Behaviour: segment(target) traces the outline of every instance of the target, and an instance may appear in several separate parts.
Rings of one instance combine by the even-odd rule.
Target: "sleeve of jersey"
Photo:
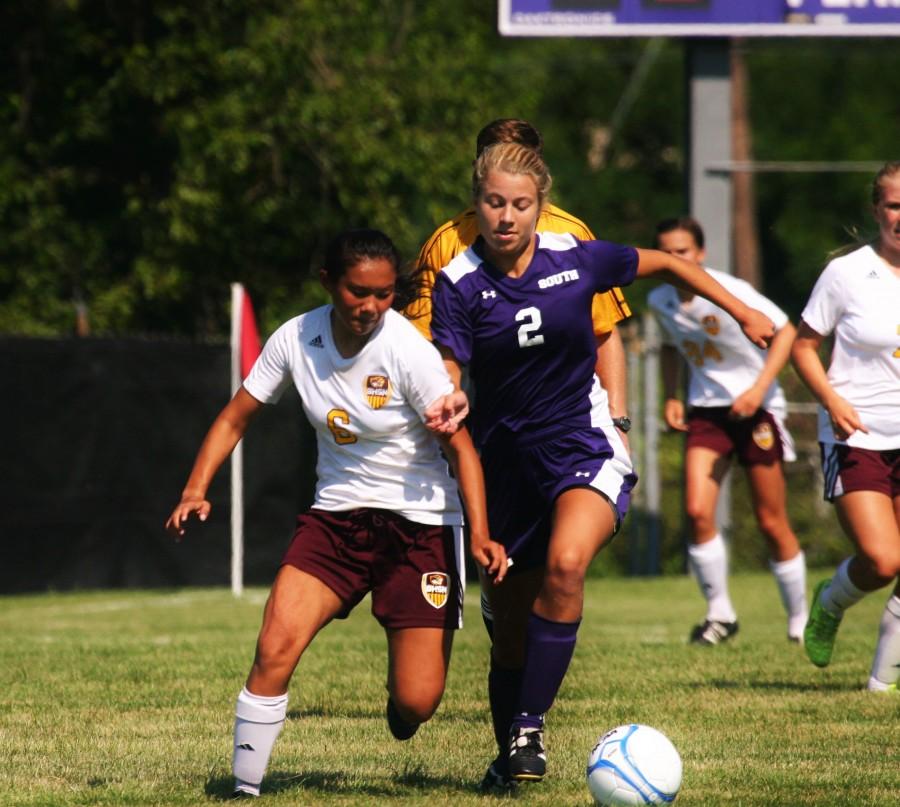
[[[638,254],[636,248],[601,240],[580,242],[582,264],[591,274],[596,292],[604,292],[619,286],[627,286],[635,280],[638,264]]]
[[[833,331],[842,310],[840,285],[838,272],[833,263],[827,266],[817,281],[806,305],[802,312],[801,317],[815,332],[822,336],[826,336]]]
[[[673,347],[677,347],[678,343],[663,312],[661,305],[661,297],[664,287],[659,286],[648,294],[647,299],[647,304],[649,309],[653,315],[661,331],[661,344]]]
[[[281,326],[266,342],[261,353],[243,383],[244,388],[256,399],[263,403],[274,403],[278,401],[291,382],[290,364],[288,355],[289,345],[289,335],[297,326],[296,319]]]
[[[747,305],[762,312],[770,318],[778,331],[788,323],[789,318],[785,312],[771,300],[762,294],[746,281],[736,278],[732,278],[733,287],[728,289]]]
[[[454,387],[437,349],[429,342],[416,338],[405,343],[403,360],[404,372],[404,397],[413,409],[423,418],[426,408],[442,396],[451,393]]]
[[[436,276],[442,267],[439,256],[440,250],[440,237],[438,231],[424,244],[418,256],[417,269],[420,274],[421,289],[420,294],[404,311],[404,315],[426,339],[431,339],[432,295]]]
[[[455,284],[449,280],[446,273],[441,272],[436,279],[432,297],[432,310],[431,333],[434,342],[450,350],[460,364],[468,364],[472,354],[472,331],[470,318],[463,297]]]

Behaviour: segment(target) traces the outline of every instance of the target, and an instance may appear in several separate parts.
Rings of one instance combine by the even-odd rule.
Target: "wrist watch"
[[[612,418],[612,422],[614,426],[624,433],[628,433],[632,427],[632,422],[628,416],[623,416],[621,417]]]

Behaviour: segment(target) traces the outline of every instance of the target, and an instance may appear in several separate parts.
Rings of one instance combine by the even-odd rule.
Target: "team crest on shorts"
[[[374,409],[380,409],[386,404],[390,397],[391,391],[391,383],[389,378],[384,375],[377,374],[367,376],[365,380],[364,389],[365,398],[369,405]]]
[[[714,336],[718,334],[720,330],[720,325],[718,319],[715,315],[709,315],[702,318],[702,327],[707,334]]]
[[[430,605],[436,609],[442,608],[445,604],[449,595],[450,585],[450,580],[447,574],[439,572],[430,572],[422,575],[421,587],[424,598]]]
[[[752,433],[752,437],[755,444],[760,448],[767,451],[771,449],[774,445],[775,439],[774,433],[771,424],[767,422],[760,422],[754,429]]]

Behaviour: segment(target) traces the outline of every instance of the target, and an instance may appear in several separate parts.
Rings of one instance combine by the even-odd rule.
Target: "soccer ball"
[[[658,730],[645,725],[631,724],[617,727],[601,736],[590,754],[586,771],[588,787],[596,803],[605,807],[618,807],[627,805],[666,804],[674,801],[682,781],[682,762],[679,754],[669,739]]]

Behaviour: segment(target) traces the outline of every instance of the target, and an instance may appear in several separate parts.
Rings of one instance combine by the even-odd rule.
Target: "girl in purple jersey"
[[[544,776],[543,718],[558,692],[573,653],[582,610],[585,574],[594,556],[613,536],[626,512],[635,476],[625,446],[609,415],[605,394],[595,374],[590,305],[593,294],[657,274],[714,301],[736,319],[750,340],[763,348],[775,331],[769,318],[741,302],[695,265],[662,252],[626,247],[603,241],[580,241],[569,235],[535,234],[535,225],[551,186],[549,171],[537,152],[517,144],[500,144],[486,149],[474,164],[473,191],[480,238],[439,273],[433,292],[432,335],[457,386],[463,365],[469,365],[475,389],[474,430],[485,473],[491,536],[503,543],[515,564],[502,586],[484,585],[493,620],[489,693],[495,736],[500,752],[485,776],[483,788],[508,787],[514,781],[537,781]]]

